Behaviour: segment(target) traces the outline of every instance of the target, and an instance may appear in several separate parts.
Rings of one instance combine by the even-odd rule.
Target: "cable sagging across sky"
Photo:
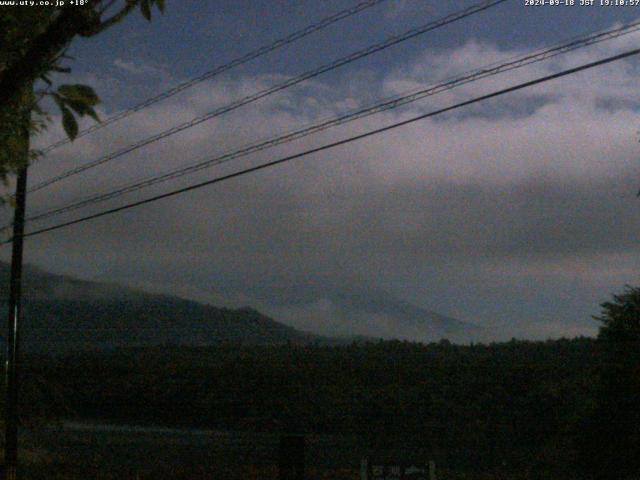
[[[508,0],[488,0],[428,23],[419,27],[413,28],[402,34],[390,37],[383,41],[338,59],[334,61],[273,86],[262,90],[214,110],[208,113],[127,146],[97,159],[69,170],[39,183],[28,189],[28,193],[33,193],[60,181],[111,161],[151,144],[198,125],[206,121],[224,114],[315,77],[336,69],[400,43],[411,39],[491,8]]]
[[[320,146],[229,174],[194,184],[168,192],[82,217],[23,234],[24,238],[34,236],[64,228],[123,211],[202,188],[288,162],[303,157],[357,141],[410,124],[467,106],[550,81],[640,54],[639,48],[555,73],[509,87],[443,108],[361,134]],[[9,243],[14,239],[9,239],[1,244]]]
[[[486,78],[536,63],[582,48],[638,31],[640,27],[640,21],[631,24],[581,37],[501,63],[496,63],[479,68],[455,78],[394,98],[278,136],[246,146],[219,156],[199,160],[187,166],[172,170],[168,172],[136,181],[101,194],[92,195],[67,205],[60,206],[28,217],[27,221],[43,220],[60,214],[105,201],[148,187],[193,173],[279,145],[284,144],[333,127],[341,125],[378,113],[395,108]]]
[[[345,19],[381,3],[387,0],[367,0],[347,9],[340,11],[302,29],[292,33],[267,45],[261,47],[244,55],[175,86],[159,94],[145,100],[128,109],[124,110],[109,117],[78,132],[76,138],[92,133],[129,116],[141,110],[173,96],[204,81],[212,78],[218,75],[303,38],[327,27],[341,20]],[[44,154],[71,142],[68,138],[64,138],[40,150]]]

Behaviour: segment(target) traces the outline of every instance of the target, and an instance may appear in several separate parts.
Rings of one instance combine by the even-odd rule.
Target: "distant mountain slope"
[[[379,290],[365,293],[359,292],[340,292],[334,296],[334,302],[347,312],[357,311],[372,315],[385,317],[385,326],[391,332],[396,332],[395,338],[423,341],[435,341],[445,338],[462,341],[479,336],[483,333],[483,329],[479,326],[431,311],[402,300],[386,292]]]
[[[489,329],[426,309],[406,301],[386,291],[361,285],[355,285],[339,288],[325,287],[331,282],[325,281],[318,281],[300,290],[290,289],[286,297],[279,299],[282,307],[271,308],[267,305],[259,305],[262,310],[288,324],[301,329],[324,335],[356,335],[423,342],[423,343],[436,342],[444,338],[456,343],[465,343],[491,340],[497,334]]]
[[[121,286],[80,280],[67,276],[55,275],[27,266],[24,277],[24,293],[25,315],[22,332],[22,343],[25,350],[41,352],[61,352],[75,350],[109,349],[118,347],[164,345],[211,345],[223,343],[260,344],[306,343],[340,343],[339,340],[306,333],[280,323],[251,308],[231,309],[219,308],[167,295],[151,294]],[[9,266],[0,261],[0,303],[5,314],[8,286]],[[3,335],[5,330],[3,314],[1,321]]]

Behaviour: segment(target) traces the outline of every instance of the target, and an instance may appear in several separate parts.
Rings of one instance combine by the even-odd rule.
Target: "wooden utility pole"
[[[19,370],[19,329],[22,315],[21,300],[24,221],[25,216],[27,173],[27,168],[25,164],[18,172],[16,188],[12,246],[12,252],[8,309],[7,340],[6,374],[5,383],[6,388],[5,403],[5,451],[4,468],[6,480],[16,480],[17,459]]]
[[[17,173],[12,241],[12,252],[9,285],[6,362],[5,381],[5,440],[4,467],[3,471],[5,480],[16,480],[18,457],[18,408],[19,386],[19,346],[22,311],[21,299],[22,293],[22,272],[27,181],[27,172],[29,157],[30,117],[30,106],[33,99],[33,89],[31,83],[23,89],[16,104],[15,111],[15,119],[17,126],[15,133],[17,141],[11,146],[11,154],[16,155],[18,168]]]

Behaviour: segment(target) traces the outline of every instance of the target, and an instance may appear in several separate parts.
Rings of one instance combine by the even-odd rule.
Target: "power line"
[[[508,0],[488,0],[451,14],[422,26],[411,29],[400,35],[392,36],[381,42],[370,46],[358,51],[271,87],[264,89],[203,115],[127,146],[117,151],[43,181],[30,188],[27,192],[32,193],[41,189],[132,152],[138,149],[200,124],[211,119],[310,79],[395,45],[485,10],[504,2]]]
[[[536,63],[582,48],[638,31],[640,27],[640,21],[616,28],[573,39],[567,42],[501,63],[497,62],[427,88],[418,90],[383,102],[336,117],[272,138],[249,145],[237,150],[212,158],[205,159],[184,167],[130,183],[104,193],[89,196],[75,202],[48,210],[28,217],[27,221],[43,220],[67,212],[115,198],[131,192],[186,175],[282,144],[340,125],[413,102],[482,79]]]
[[[302,29],[292,33],[269,44],[261,47],[231,61],[175,86],[155,96],[149,98],[130,108],[115,114],[79,132],[75,138],[78,138],[94,132],[129,116],[134,113],[170,97],[197,84],[214,77],[231,69],[242,65],[252,60],[283,47],[325,28],[341,20],[345,19],[381,3],[387,0],[367,0],[347,9],[341,11],[322,19],[317,23],[308,25]],[[45,154],[72,141],[66,138],[53,143],[40,151]]]
[[[609,63],[640,54],[640,48],[622,53],[546,76],[529,81],[447,107],[424,114],[358,135],[327,144],[236,172],[161,194],[145,199],[102,211],[73,220],[37,230],[24,234],[23,237],[29,237],[49,232],[119,212],[191,191],[281,164],[296,159],[353,142],[428,118],[448,112],[466,106],[536,85]],[[14,239],[10,239],[0,244],[9,243]]]

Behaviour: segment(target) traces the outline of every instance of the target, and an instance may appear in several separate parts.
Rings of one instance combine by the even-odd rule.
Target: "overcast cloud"
[[[469,322],[500,327],[510,335],[540,337],[594,333],[597,305],[628,284],[638,284],[640,209],[636,193],[640,185],[638,131],[640,126],[637,64],[623,61],[421,122],[232,181],[102,219],[29,239],[26,260],[44,268],[87,278],[125,282],[225,305],[253,305],[288,323],[319,332],[394,334],[384,329],[384,319],[338,314],[331,295],[359,287],[361,294],[383,290],[416,305]],[[489,63],[526,53],[473,40],[460,47],[425,49],[413,62],[381,76],[354,67],[346,82],[318,79],[206,123],[76,178],[30,196],[30,213],[142,178],[361,106],[375,97],[393,96]],[[32,170],[31,183],[206,112],[239,97],[283,80],[275,73],[269,76],[231,76],[208,82],[57,151]],[[640,35],[631,36],[454,90],[397,111],[387,112],[126,197],[131,200],[339,139],[558,70],[603,57],[636,46]],[[117,58],[115,67],[132,72],[142,85],[146,74],[163,83],[161,67]],[[122,82],[114,76],[90,80],[106,97]],[[40,141],[43,145],[60,135],[56,122]],[[409,8],[409,2],[398,2],[397,8]],[[123,203],[123,198],[96,208]]]

